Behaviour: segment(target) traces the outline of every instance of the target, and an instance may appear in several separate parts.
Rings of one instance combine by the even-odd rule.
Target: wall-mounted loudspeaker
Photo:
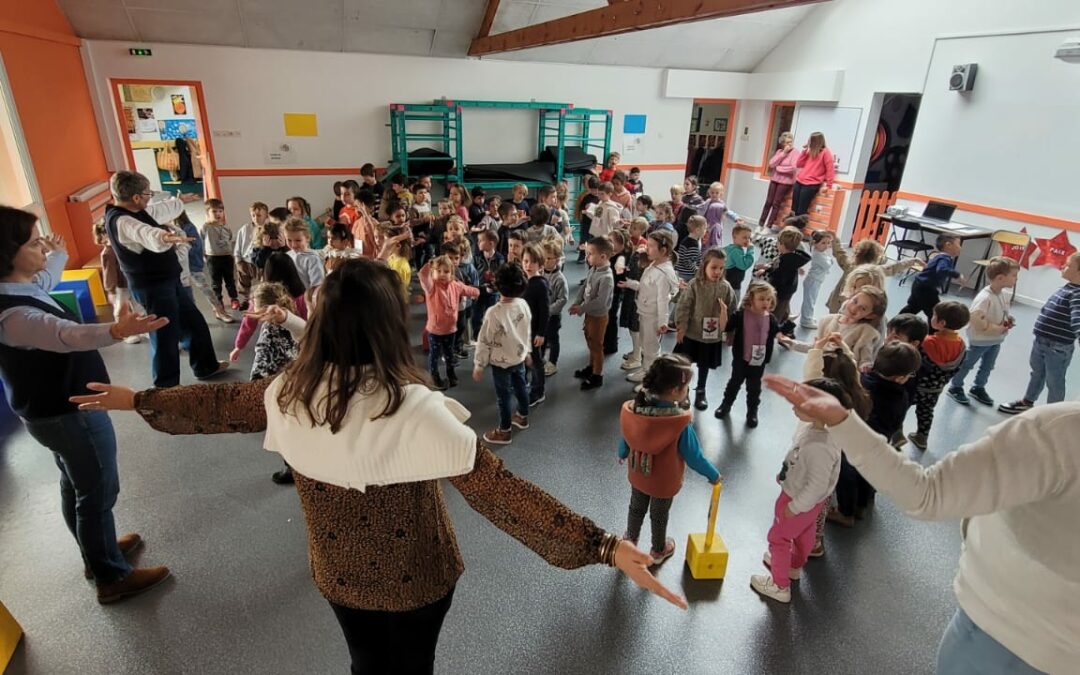
[[[954,65],[952,71],[949,81],[949,89],[953,91],[958,91],[965,92],[973,90],[978,65],[973,63],[969,64]]]

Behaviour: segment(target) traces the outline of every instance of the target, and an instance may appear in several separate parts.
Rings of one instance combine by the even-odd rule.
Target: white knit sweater
[[[1080,659],[1080,470],[1080,402],[1068,402],[1042,406],[990,428],[980,440],[960,448],[929,468],[905,459],[854,415],[829,431],[861,474],[913,517],[930,520],[962,519],[964,541],[954,588],[960,606],[980,628],[1034,668],[1051,673],[1076,673]]]

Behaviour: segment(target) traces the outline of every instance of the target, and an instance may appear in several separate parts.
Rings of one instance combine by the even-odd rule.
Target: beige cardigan
[[[964,540],[954,587],[960,606],[980,628],[1034,668],[1051,673],[1076,673],[1080,654],[1080,528],[1077,524],[1080,504],[1080,402],[1067,402],[1038,407],[990,428],[982,438],[951,453],[933,465],[925,468],[898,453],[854,414],[829,431],[851,463],[873,485],[913,517],[928,520],[961,519]]]

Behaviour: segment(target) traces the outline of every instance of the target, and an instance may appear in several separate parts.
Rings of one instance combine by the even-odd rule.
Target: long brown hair
[[[301,343],[298,357],[282,375],[284,384],[276,399],[283,415],[302,407],[315,425],[329,425],[332,433],[339,432],[348,413],[353,397],[358,394],[370,395],[383,390],[387,397],[386,405],[373,419],[390,416],[396,413],[404,401],[407,384],[425,384],[424,373],[414,365],[407,326],[407,309],[397,274],[383,263],[362,258],[345,260],[321,285],[317,305],[310,309],[305,339]]]
[[[859,417],[865,420],[871,412],[872,404],[870,397],[861,384],[861,377],[858,367],[850,356],[841,349],[827,350],[823,355],[823,373],[824,377],[834,380],[847,394],[851,402],[851,406],[845,406],[854,410]]]
[[[808,153],[810,157],[816,158],[826,147],[826,141],[823,133],[819,132],[813,132],[810,136],[808,142]]]

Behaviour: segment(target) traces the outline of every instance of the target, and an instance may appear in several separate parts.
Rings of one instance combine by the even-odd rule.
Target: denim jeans
[[[530,400],[535,400],[545,395],[545,383],[544,362],[541,348],[534,347],[531,351],[532,364],[529,375],[530,395]]]
[[[523,363],[507,368],[492,366],[492,373],[495,386],[499,420],[499,430],[511,430],[512,407],[513,399],[517,401],[517,412],[523,416],[528,416],[529,402],[525,374],[525,365]]]
[[[962,389],[964,385],[964,381],[969,372],[979,363],[979,367],[973,385],[975,387],[984,388],[995,365],[1000,349],[1001,343],[992,345],[972,345],[968,347],[964,361],[955,374],[951,382],[952,387]]]
[[[1036,335],[1030,357],[1031,376],[1024,398],[1029,401],[1036,402],[1045,386],[1048,390],[1047,403],[1061,402],[1065,399],[1066,383],[1066,372],[1073,355],[1075,342],[1063,343]]]
[[[429,341],[428,362],[429,372],[436,378],[440,377],[439,366],[440,360],[445,360],[448,378],[453,373],[456,362],[454,351],[456,332],[444,335],[429,334]]]
[[[799,320],[801,324],[805,325],[814,320],[815,314],[815,308],[822,284],[824,279],[822,277],[812,276],[808,274],[803,281],[803,296]]]
[[[185,289],[177,280],[144,287],[133,287],[129,290],[135,298],[149,313],[169,319],[169,323],[160,329],[149,334],[151,351],[153,383],[158,388],[177,386],[180,381],[180,371],[178,346],[182,339],[188,344],[189,362],[196,377],[206,377],[217,371],[218,364],[209,329],[201,313],[195,305],[190,289]]]
[[[84,560],[91,570],[98,586],[115,583],[125,578],[132,571],[119,549],[112,510],[119,492],[116,440],[113,427],[107,413],[100,411],[87,411],[24,421],[31,436],[52,452],[61,474],[60,485],[62,512],[68,528],[78,543]]]
[[[937,675],[1039,675],[1042,671],[1033,668],[986,633],[973,622],[962,609],[958,609],[948,626],[940,644],[937,659]]]

